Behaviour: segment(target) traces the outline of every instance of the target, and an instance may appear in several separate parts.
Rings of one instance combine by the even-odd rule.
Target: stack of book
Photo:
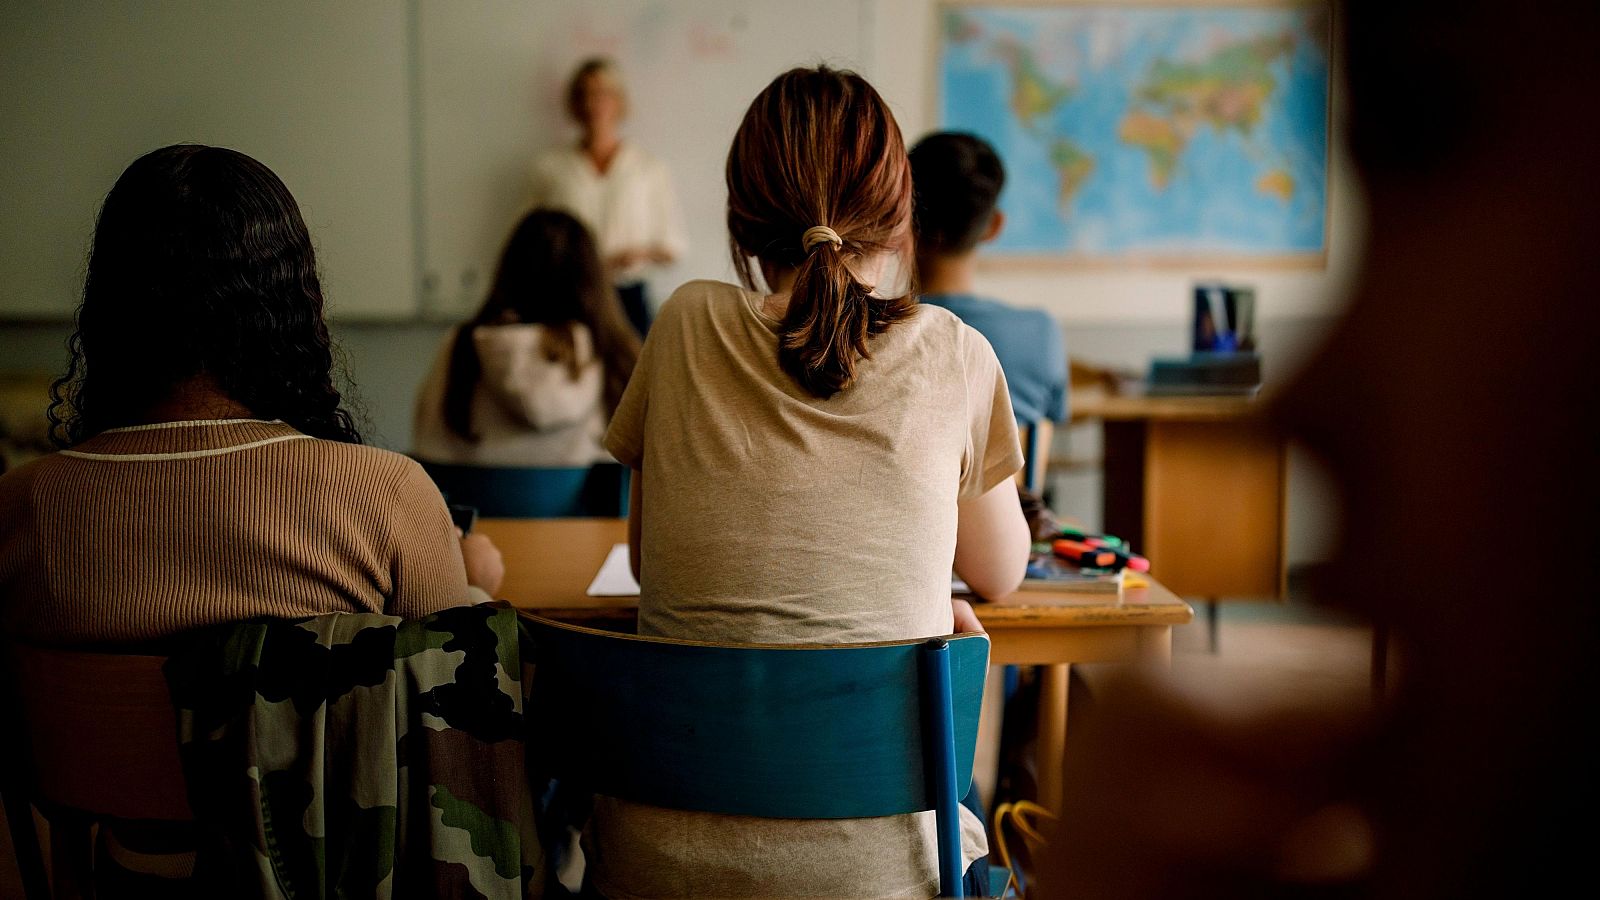
[[[1028,565],[1024,584],[1074,592],[1107,593],[1118,593],[1124,586],[1126,568],[1113,571],[1098,569],[1086,569],[1061,560],[1048,552],[1041,554],[1036,552]]]
[[[1148,571],[1148,561],[1134,553],[1125,541],[1114,536],[1091,534],[1063,526],[1052,540],[1035,544],[1024,583],[1030,585],[1077,592],[1099,592],[1116,593],[1129,584],[1129,571],[1136,574]]]

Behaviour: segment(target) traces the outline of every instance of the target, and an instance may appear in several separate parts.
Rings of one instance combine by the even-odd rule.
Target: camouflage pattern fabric
[[[376,614],[331,614],[303,620],[254,621],[220,628],[169,660],[166,672],[178,715],[181,753],[200,836],[194,876],[216,895],[269,898],[540,897],[545,877],[526,772],[523,674],[516,613],[503,603],[450,609],[415,622]]]

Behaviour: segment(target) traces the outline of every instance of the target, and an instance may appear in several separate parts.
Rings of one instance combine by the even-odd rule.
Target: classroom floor
[[[1337,701],[1365,701],[1370,695],[1371,629],[1342,614],[1314,606],[1302,599],[1284,603],[1223,603],[1220,610],[1219,652],[1210,652],[1204,607],[1196,603],[1196,620],[1173,631],[1173,676],[1187,690],[1209,701],[1264,706],[1298,706]]]
[[[1197,606],[1195,622],[1174,630],[1173,677],[1197,698],[1220,705],[1295,706],[1341,700],[1357,702],[1369,697],[1370,629],[1336,613],[1313,606],[1299,599],[1286,603],[1230,603],[1222,605],[1219,653],[1210,652],[1204,608]],[[23,896],[8,831],[0,826],[0,899]],[[1097,674],[1092,667],[1082,667],[1091,689]]]

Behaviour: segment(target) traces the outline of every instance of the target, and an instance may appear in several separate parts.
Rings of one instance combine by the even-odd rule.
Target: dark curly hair
[[[311,436],[352,443],[362,440],[333,380],[334,352],[323,318],[323,299],[310,237],[295,200],[280,179],[262,163],[234,150],[182,143],[148,153],[128,166],[107,196],[99,214],[67,370],[52,386],[49,413],[54,441],[63,446],[75,444],[106,429],[135,423],[184,383],[202,375],[258,417],[280,420]]]

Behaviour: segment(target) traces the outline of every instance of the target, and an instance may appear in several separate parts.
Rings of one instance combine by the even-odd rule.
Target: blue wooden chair
[[[543,770],[594,793],[672,809],[775,818],[859,818],[936,811],[941,896],[962,897],[962,859],[958,805],[969,786],[989,647],[987,635],[969,634],[926,640],[850,645],[731,645],[642,637],[592,629],[524,616],[534,667],[529,709],[532,720],[563,722],[562,738],[546,742]]]
[[[1024,452],[1024,465],[1018,477],[1019,486],[1042,497],[1045,487],[1045,476],[1053,434],[1053,424],[1048,421],[1020,423],[1021,438]]]
[[[625,468],[615,464],[567,468],[477,466],[446,464],[418,460],[450,503],[475,507],[483,518],[508,518],[618,517],[626,514],[627,474]]]

